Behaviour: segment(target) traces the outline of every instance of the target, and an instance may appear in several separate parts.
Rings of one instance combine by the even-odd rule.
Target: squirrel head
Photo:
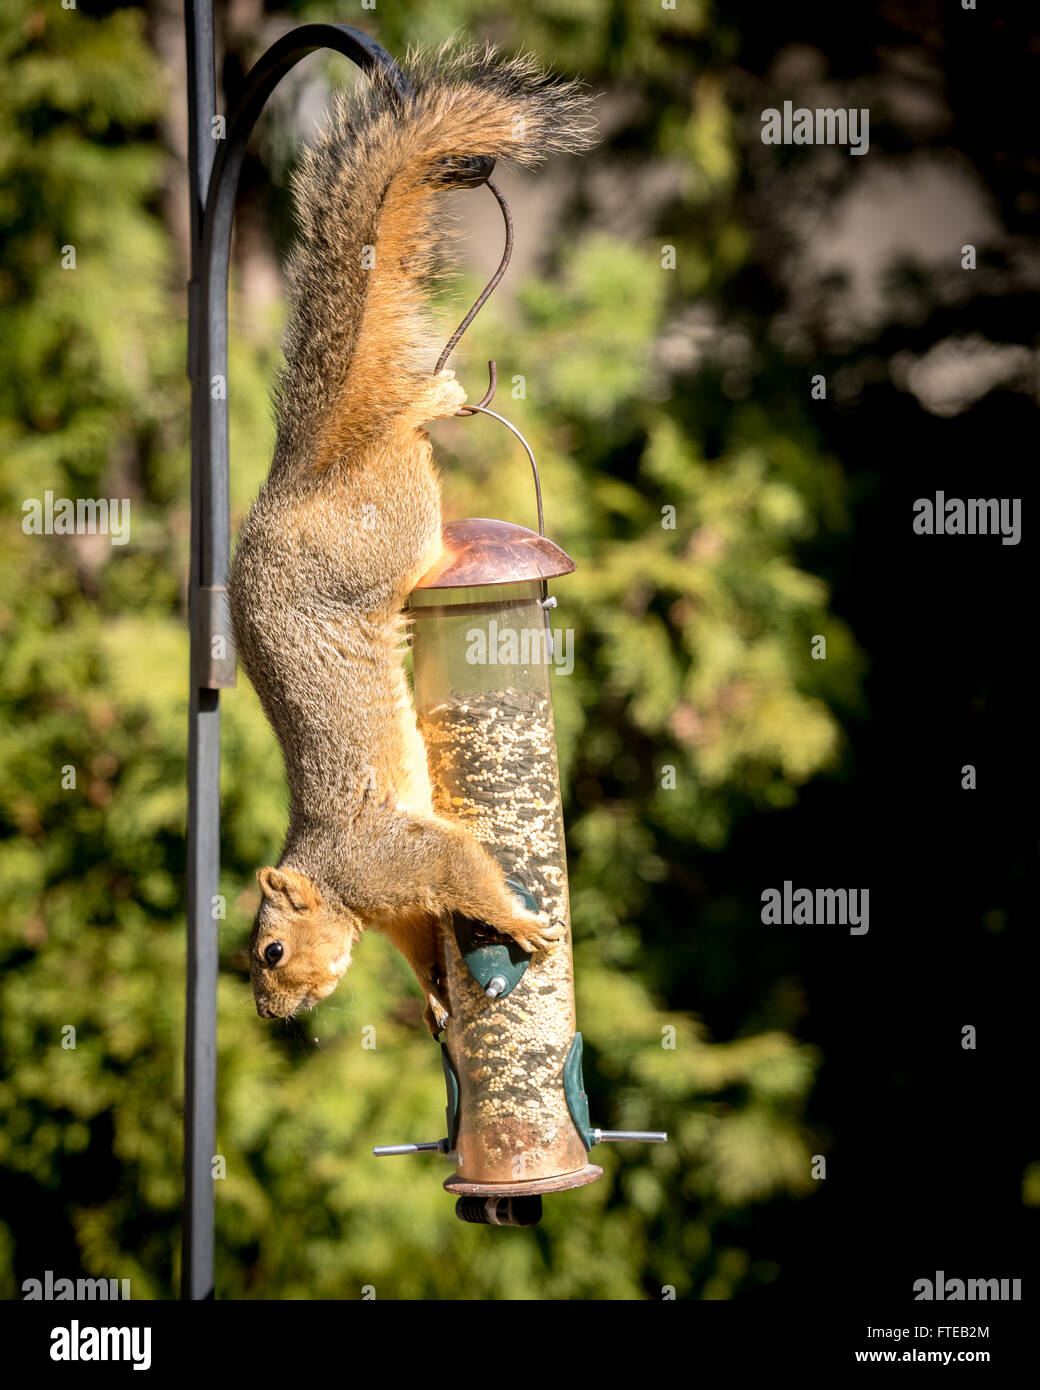
[[[331,993],[350,964],[352,946],[361,938],[361,921],[340,904],[327,903],[311,878],[294,869],[270,867],[259,870],[258,879],[263,896],[254,924],[249,951],[250,972],[257,1013],[262,1017],[290,1018],[301,1008],[310,1007]]]

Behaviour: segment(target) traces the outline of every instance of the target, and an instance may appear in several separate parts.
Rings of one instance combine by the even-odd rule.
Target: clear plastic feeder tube
[[[476,1183],[510,1184],[552,1179],[586,1168],[586,1147],[569,1113],[562,1072],[576,1032],[566,857],[550,686],[551,661],[541,579],[522,582],[417,589],[410,599],[415,700],[419,725],[426,744],[436,812],[464,824],[489,850],[507,877],[532,894],[539,908],[565,923],[566,933],[556,951],[534,955],[521,979],[504,998],[490,998],[467,968],[453,930],[441,932],[441,969],[451,1016],[444,1038],[459,1084],[458,1130],[454,1153],[459,1178]]]

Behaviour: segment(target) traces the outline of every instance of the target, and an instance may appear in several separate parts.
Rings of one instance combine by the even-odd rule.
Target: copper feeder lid
[[[553,578],[575,571],[577,565],[564,551],[543,536],[520,525],[495,519],[473,518],[446,523],[442,531],[443,552],[437,562],[415,585],[415,589],[454,588],[512,583]]]

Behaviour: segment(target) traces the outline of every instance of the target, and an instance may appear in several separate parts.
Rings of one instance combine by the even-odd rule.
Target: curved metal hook
[[[535,487],[538,518],[538,535],[544,538],[545,534],[542,497],[539,472],[533,451],[525,438],[517,428],[504,417],[480,404],[474,404],[466,407],[457,414],[480,412],[494,418],[504,425],[517,437],[527,454],[531,465]]]
[[[498,413],[488,409],[482,404],[470,406],[456,413],[482,413],[490,416],[506,426],[519,440],[526,452],[531,465],[535,488],[538,518],[538,536],[545,538],[543,507],[539,471],[533,451],[525,438],[514,425]],[[543,579],[540,586],[541,592],[541,606],[543,611],[546,636],[546,648],[550,662],[554,660],[554,643],[549,610],[556,605],[556,599],[549,596],[547,580]]]
[[[483,180],[498,202],[504,220],[506,235],[505,247],[498,268],[453,334],[440,356],[435,367],[435,374],[441,371],[461,337],[496,287],[507,269],[511,258],[514,236],[512,218],[507,204],[498,186],[489,177]],[[479,404],[465,406],[458,411],[456,415],[465,416],[485,408],[493,399],[497,386],[497,367],[494,359],[488,362],[489,374],[489,388]],[[537,468],[535,474],[537,481]]]

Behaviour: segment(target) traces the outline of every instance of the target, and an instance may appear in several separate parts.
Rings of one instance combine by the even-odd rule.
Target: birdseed
[[[445,1037],[460,1083],[460,1128],[456,1154],[460,1175],[475,1181],[516,1182],[574,1171],[586,1165],[586,1151],[567,1108],[561,1072],[575,1032],[567,871],[554,733],[549,698],[538,693],[507,689],[499,692],[459,695],[421,714],[419,725],[426,745],[437,813],[463,824],[486,846],[507,876],[531,891],[539,907],[567,925],[564,937],[554,952],[534,954],[518,986],[503,999],[489,1000],[466,966],[452,932],[441,932],[441,968],[451,1014]]]

